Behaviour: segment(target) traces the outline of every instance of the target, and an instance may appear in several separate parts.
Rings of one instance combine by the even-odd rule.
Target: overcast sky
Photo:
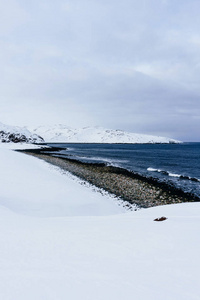
[[[73,127],[80,127],[96,125],[114,129],[121,129],[134,132],[166,136],[187,141],[200,141],[200,1],[190,0],[75,0],[68,1],[61,0],[0,0],[0,85],[1,97],[0,122],[11,125],[40,125],[61,123]]]

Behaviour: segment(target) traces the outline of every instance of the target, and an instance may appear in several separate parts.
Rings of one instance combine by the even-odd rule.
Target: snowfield
[[[36,128],[31,128],[31,131],[37,134],[42,136],[46,142],[77,143],[181,143],[179,141],[165,137],[156,136],[141,134],[134,133],[121,130],[106,129],[98,126],[94,127],[73,128],[60,124],[52,126],[40,126]]]
[[[117,200],[106,194],[102,195],[90,187],[80,184],[78,180],[41,160],[8,149],[8,145],[0,145],[0,178],[1,182],[0,197],[0,298],[6,300],[52,300],[95,300],[145,300],[198,300],[200,293],[199,279],[200,261],[200,203],[191,203],[163,206],[129,212],[119,204]],[[168,217],[166,221],[154,223],[154,219],[163,216]]]

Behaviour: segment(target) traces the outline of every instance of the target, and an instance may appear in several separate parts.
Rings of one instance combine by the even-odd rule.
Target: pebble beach
[[[129,172],[122,169],[102,164],[95,164],[85,163],[75,160],[53,156],[50,152],[46,153],[40,149],[24,151],[24,153],[35,156],[70,173],[88,182],[93,185],[106,191],[130,203],[142,208],[146,208],[161,205],[197,201],[200,199],[196,199],[190,194],[184,193],[178,189],[169,186],[163,183],[160,183],[151,178],[147,178],[140,175]]]

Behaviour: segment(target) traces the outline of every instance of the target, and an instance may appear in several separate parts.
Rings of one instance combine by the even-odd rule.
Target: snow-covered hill
[[[29,130],[23,127],[11,126],[0,123],[0,142],[7,143],[13,142],[14,143],[22,143],[20,142],[27,143],[39,143],[44,141],[43,138],[36,134],[32,134]]]
[[[63,142],[86,143],[177,143],[180,142],[173,139],[157,136],[133,133],[120,130],[115,130],[107,129],[100,127],[87,127],[76,129],[68,127],[64,125],[56,125],[54,126],[41,126],[32,130],[37,134],[43,137],[46,142]]]

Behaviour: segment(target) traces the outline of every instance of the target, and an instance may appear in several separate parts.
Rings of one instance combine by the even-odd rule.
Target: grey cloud
[[[58,122],[74,126],[98,125],[146,133],[165,135],[186,140],[196,140],[200,138],[198,133],[200,104],[199,100],[200,92],[199,86],[200,64],[200,24],[199,13],[200,3],[194,0],[190,1],[154,0],[139,1],[127,0],[117,2],[113,0],[105,1],[76,0],[72,1],[57,0],[40,1],[11,0],[0,4],[2,13],[0,33],[0,68],[1,108],[0,117],[2,122],[23,124],[50,123]]]

